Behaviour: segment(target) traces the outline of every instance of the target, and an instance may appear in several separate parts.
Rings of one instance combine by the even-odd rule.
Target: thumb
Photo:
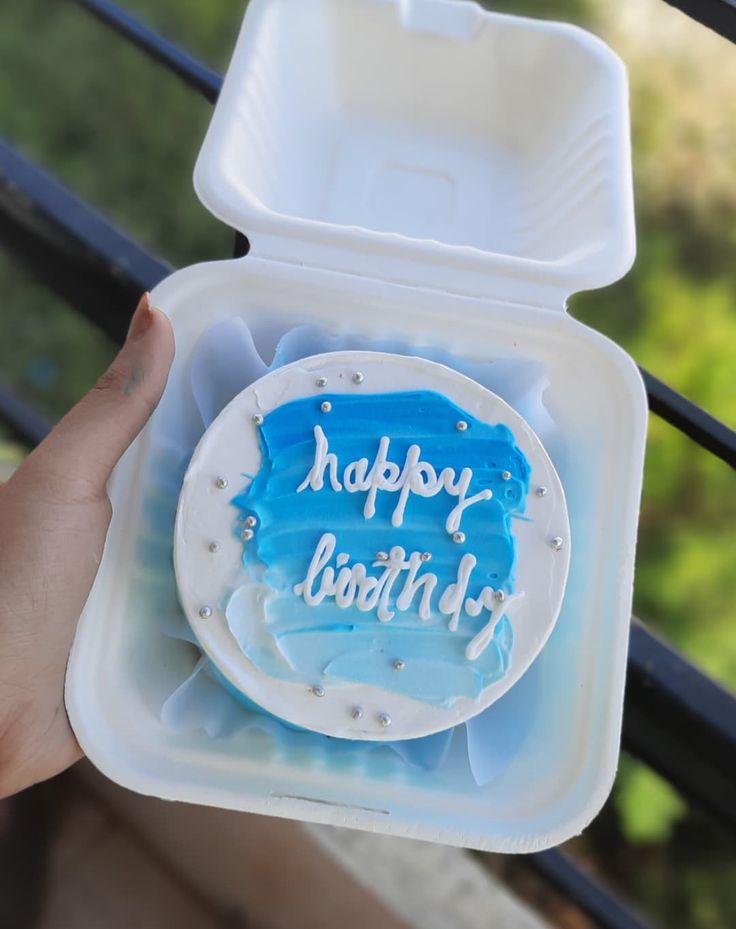
[[[125,343],[111,365],[88,394],[66,414],[45,440],[30,454],[22,468],[30,478],[31,472],[55,498],[64,502],[75,502],[105,495],[107,481],[115,464],[145,424],[157,405],[165,387],[174,352],[174,337],[168,318],[150,305],[148,293],[142,297],[133,316]]]

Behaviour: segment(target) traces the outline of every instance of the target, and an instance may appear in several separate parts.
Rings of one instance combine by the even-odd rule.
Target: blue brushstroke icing
[[[497,625],[492,642],[475,662],[465,658],[465,646],[488,621],[487,609],[474,619],[462,612],[457,632],[448,628],[448,616],[438,610],[440,594],[457,579],[459,561],[467,551],[478,559],[466,595],[477,598],[484,586],[512,593],[515,556],[512,518],[523,513],[529,488],[529,465],[507,426],[483,423],[438,393],[427,390],[371,395],[322,394],[285,403],[267,415],[260,431],[262,467],[233,502],[240,512],[239,532],[248,514],[257,517],[256,538],[244,545],[243,564],[266,586],[265,617],[254,615],[253,602],[242,587],[231,599],[226,610],[231,627],[240,629],[239,645],[252,662],[272,678],[302,681],[330,680],[368,683],[436,705],[448,705],[458,696],[475,697],[507,672],[513,641],[511,625],[505,616]],[[421,446],[421,459],[440,471],[445,467],[474,470],[468,496],[490,487],[494,496],[464,510],[461,527],[466,543],[456,544],[444,528],[446,519],[458,500],[442,491],[432,498],[410,495],[401,528],[390,524],[400,494],[378,491],[375,516],[367,520],[362,513],[367,492],[334,491],[327,480],[322,490],[295,492],[315,461],[314,425],[322,426],[342,473],[346,465],[361,458],[375,459],[380,436],[390,436],[389,459],[402,467],[410,444]],[[438,577],[430,620],[418,616],[419,595],[410,608],[382,624],[374,611],[361,612],[354,605],[340,610],[330,597],[317,606],[308,606],[293,588],[303,580],[319,539],[325,531],[336,535],[337,551],[350,554],[349,566],[362,561],[371,576],[380,576],[381,568],[372,568],[376,553],[400,545],[408,553],[430,551],[433,557],[418,576],[430,571]],[[400,656],[406,663],[406,669],[397,673],[392,662]],[[393,589],[392,608],[404,582],[401,576]],[[456,423],[461,419],[469,423],[467,432],[457,432]],[[333,408],[327,415],[319,407],[327,399]],[[501,479],[506,470],[512,479]]]

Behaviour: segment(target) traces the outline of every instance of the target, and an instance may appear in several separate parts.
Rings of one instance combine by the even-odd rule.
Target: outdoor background
[[[617,286],[573,298],[570,312],[620,342],[643,366],[732,426],[736,418],[736,48],[657,0],[498,0],[487,7],[579,22],[604,36],[626,60],[631,76],[639,253],[634,270]],[[98,207],[142,243],[177,266],[231,255],[233,235],[208,215],[192,193],[191,170],[212,109],[207,103],[66,0],[18,0],[3,5],[0,21],[0,133]],[[699,665],[729,687],[736,687],[736,495],[730,469],[655,417],[651,418],[639,541],[634,611]],[[736,846],[717,824],[694,810],[647,768],[624,755],[613,797],[593,827],[567,847],[666,928],[720,929],[736,925]],[[94,381],[115,352],[111,342],[35,282],[0,251],[0,382],[15,389],[50,418],[58,418]],[[127,6],[218,69],[224,69],[243,13],[243,0],[126,0]],[[564,905],[541,901],[561,926],[573,928],[588,924]],[[24,453],[8,436],[0,433],[0,469]],[[526,890],[513,865],[487,855],[488,864]]]

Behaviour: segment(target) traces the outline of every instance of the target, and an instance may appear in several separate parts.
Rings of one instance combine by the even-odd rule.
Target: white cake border
[[[441,364],[416,357],[374,352],[342,352],[315,355],[275,370],[245,389],[221,412],[197,446],[184,479],[176,517],[174,561],[181,602],[186,615],[204,651],[232,686],[269,712],[297,726],[336,737],[360,740],[388,741],[425,736],[464,722],[497,700],[522,676],[544,645],[555,624],[563,598],[570,560],[570,530],[564,491],[552,462],[529,424],[502,399],[469,378]],[[505,678],[487,687],[479,699],[458,697],[449,707],[437,707],[366,684],[331,683],[322,697],[315,697],[310,686],[274,679],[257,669],[238,647],[224,616],[225,601],[234,588],[243,585],[242,544],[234,535],[235,512],[230,500],[245,487],[244,473],[257,474],[261,459],[255,415],[264,415],[287,401],[323,393],[370,393],[435,389],[482,421],[507,424],[531,466],[531,485],[525,518],[513,521],[518,550],[515,589],[525,593],[513,620],[514,638],[510,666]],[[354,720],[349,710],[357,704],[364,710],[360,720]],[[553,537],[563,538],[563,547],[558,552],[550,544]],[[383,712],[391,716],[391,725],[385,728],[378,719]],[[228,463],[222,464],[222,436],[227,444]],[[548,489],[544,497],[535,495],[538,485]],[[352,379],[358,370],[365,376],[360,384]],[[210,616],[199,615],[205,605],[213,611]],[[211,541],[219,543],[217,552],[209,552]],[[318,387],[320,376],[328,383]]]

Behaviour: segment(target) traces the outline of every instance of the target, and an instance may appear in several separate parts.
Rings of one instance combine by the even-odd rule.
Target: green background
[[[635,269],[615,287],[574,297],[570,312],[621,343],[642,365],[732,426],[736,417],[736,48],[666,6],[661,0],[550,0],[486,3],[495,9],[577,21],[604,36],[628,62],[631,82],[639,248]],[[230,255],[233,236],[202,208],[192,191],[191,172],[212,108],[196,94],[66,0],[27,0],[4,6],[0,20],[0,132],[153,251],[179,265]],[[731,470],[658,419],[651,416],[639,539],[634,611],[726,686],[736,686],[736,497]],[[736,924],[736,860],[734,841],[642,765],[624,755],[612,799],[592,828],[568,847],[666,927],[714,929]],[[18,391],[51,418],[58,418],[93,382],[112,357],[115,346],[0,252],[0,382]],[[226,67],[244,6],[235,0],[128,0],[127,6],[217,69]],[[0,433],[0,468],[23,451]]]

